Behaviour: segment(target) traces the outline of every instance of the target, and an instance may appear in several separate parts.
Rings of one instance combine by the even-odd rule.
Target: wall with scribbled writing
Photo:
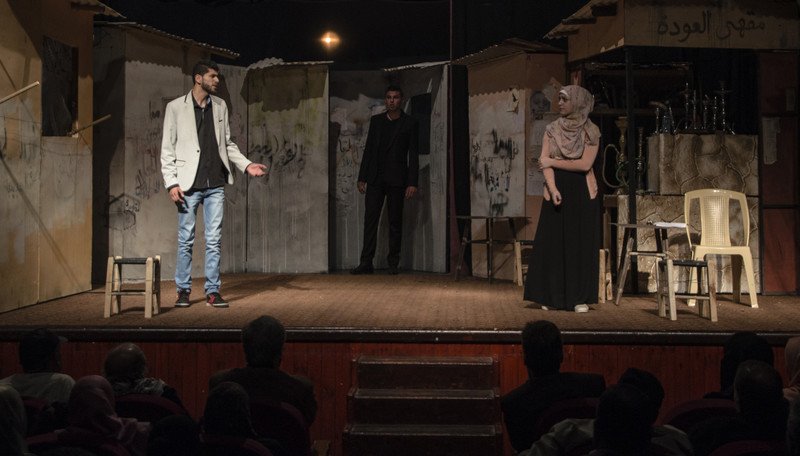
[[[274,273],[326,272],[328,267],[328,70],[326,65],[288,65],[249,70],[245,80],[248,96],[248,130],[247,153],[250,160],[267,165],[266,177],[249,181],[247,207],[247,270]]]

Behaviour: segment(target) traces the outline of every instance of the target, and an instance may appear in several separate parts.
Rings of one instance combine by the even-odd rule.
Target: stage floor
[[[696,309],[678,301],[678,321],[658,317],[655,295],[624,295],[618,308],[611,302],[596,304],[585,314],[541,310],[540,305],[522,300],[522,288],[508,281],[495,281],[490,284],[486,279],[466,277],[456,282],[451,274],[405,273],[392,277],[376,270],[376,275],[356,276],[345,273],[323,274],[223,274],[223,295],[230,303],[230,308],[220,309],[206,306],[201,280],[195,280],[190,309],[174,308],[174,282],[162,281],[162,312],[151,319],[144,319],[144,298],[140,296],[123,296],[121,314],[103,319],[103,288],[0,314],[0,340],[16,339],[21,331],[40,326],[57,328],[72,340],[109,340],[135,336],[135,340],[185,339],[238,340],[240,328],[254,317],[266,314],[275,316],[287,326],[290,341],[476,342],[518,343],[520,330],[528,320],[549,319],[562,329],[567,343],[719,344],[736,331],[755,331],[781,346],[789,336],[800,335],[800,296],[759,296],[759,309],[749,308],[749,297],[743,294],[744,304],[733,303],[730,293],[718,297],[718,323],[699,317]]]

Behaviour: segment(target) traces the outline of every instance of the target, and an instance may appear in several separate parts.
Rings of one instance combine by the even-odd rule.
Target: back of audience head
[[[650,425],[654,424],[658,417],[659,413],[665,394],[662,384],[657,377],[650,372],[634,368],[629,368],[623,373],[618,382],[620,384],[627,384],[635,386],[643,392],[648,399],[647,403]]]
[[[609,386],[599,399],[596,418],[594,424],[594,439],[596,448],[613,452],[615,454],[634,455],[638,456],[646,453],[651,437],[651,408],[648,404],[649,400],[643,391],[634,385],[626,383],[620,383]]]
[[[794,401],[800,399],[800,336],[789,338],[785,347],[785,365],[787,376],[787,386],[784,390],[784,395],[787,400]]]
[[[787,423],[787,444],[790,456],[800,456],[800,400],[795,400],[791,402],[789,417]]]
[[[183,415],[173,415],[165,417],[154,423],[149,435],[147,450],[148,456],[193,456],[201,453],[201,445],[199,437],[200,430],[198,424],[190,417]]]
[[[284,327],[276,318],[269,316],[262,316],[247,324],[242,331],[242,342],[248,367],[258,367],[279,368],[282,358],[282,352],[286,337],[286,332]]]
[[[245,389],[237,383],[225,381],[210,390],[202,419],[202,432],[210,434],[217,434],[230,435],[249,438],[254,438],[255,434],[250,417],[249,396]]]
[[[538,320],[526,324],[522,332],[522,344],[524,355],[524,362],[531,377],[550,375],[558,373],[563,359],[563,345],[560,331],[554,323],[544,320]]]
[[[51,372],[61,372],[61,359],[60,344],[67,339],[56,335],[46,328],[37,328],[25,334],[21,340],[19,346],[19,360],[25,373]]]
[[[720,379],[721,391],[724,391],[732,386],[739,366],[742,362],[749,360],[756,360],[761,361],[771,366],[774,366],[774,352],[768,342],[762,337],[752,332],[737,332],[726,342],[723,348],[723,357],[721,361],[720,372]]]
[[[123,343],[109,351],[104,360],[103,376],[112,384],[117,381],[130,382],[134,382],[145,377],[147,373],[147,363],[146,358],[142,350],[136,345],[132,343]]]
[[[12,456],[22,455],[26,453],[27,449],[25,442],[27,420],[24,406],[21,398],[18,392],[12,387],[0,385],[0,454]]]
[[[779,416],[784,423],[788,404],[783,395],[781,374],[773,367],[765,362],[754,360],[750,360],[742,362],[737,371],[734,383],[734,395],[740,415],[758,422],[764,419],[770,419]]]
[[[108,381],[103,376],[91,375],[80,378],[72,389],[68,405],[68,416],[69,424],[77,428],[111,434],[115,434],[122,426],[116,419],[114,391]]]

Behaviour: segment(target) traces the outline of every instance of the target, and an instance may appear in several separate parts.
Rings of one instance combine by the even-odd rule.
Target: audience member
[[[254,431],[250,416],[249,396],[244,388],[237,383],[225,381],[210,389],[201,423],[201,431],[206,434],[218,434],[241,437],[256,440],[270,450],[274,456],[288,456],[287,452],[280,443],[272,439],[260,438]]]
[[[660,447],[662,454],[680,456],[693,454],[691,443],[686,433],[672,426],[666,425],[655,425],[664,396],[664,390],[662,384],[652,373],[639,369],[629,368],[620,377],[618,384],[628,384],[639,388],[648,398],[649,421],[652,426],[650,444]],[[528,450],[521,452],[519,456],[557,456],[574,452],[584,448],[589,448],[593,445],[594,431],[594,419],[572,418],[563,421],[553,426],[549,433],[544,435]]]
[[[748,360],[758,360],[764,362],[770,366],[774,366],[774,354],[772,348],[764,338],[752,332],[737,332],[726,342],[723,348],[723,356],[720,367],[720,391],[707,393],[703,398],[717,398],[733,400],[733,385],[737,370],[741,363]]]
[[[153,424],[148,439],[147,452],[148,456],[195,456],[201,454],[201,443],[199,438],[200,428],[198,424],[189,416],[177,415],[172,415],[163,418]]]
[[[27,454],[27,447],[25,443],[26,428],[27,424],[25,409],[19,394],[15,389],[9,386],[4,385],[0,387],[0,454],[8,456],[19,456]]]
[[[133,343],[123,343],[110,351],[107,355],[104,362],[103,376],[109,381],[117,397],[129,394],[146,394],[160,396],[170,400],[185,409],[175,389],[159,379],[147,377],[147,361],[142,349]]]
[[[72,390],[68,404],[68,418],[69,424],[60,436],[60,440],[66,443],[76,443],[96,441],[100,440],[118,443],[129,451],[132,456],[142,456],[146,455],[147,441],[150,424],[130,418],[121,418],[116,415],[114,391],[108,381],[103,376],[91,375],[78,380]]]
[[[640,389],[630,384],[619,383],[609,387],[600,397],[597,409],[597,414],[594,424],[594,439],[596,449],[589,453],[590,456],[641,456],[647,454],[651,436],[651,415],[652,411],[647,397]]]
[[[65,339],[44,328],[38,328],[25,334],[19,343],[19,361],[22,367],[23,373],[15,374],[0,380],[0,385],[7,385],[13,387],[23,397],[34,397],[43,399],[51,403],[59,402],[66,403],[69,398],[70,392],[75,382],[70,376],[61,373],[61,356],[60,345]]]
[[[560,400],[582,397],[598,397],[605,390],[605,381],[602,375],[582,373],[561,373],[560,368],[563,358],[563,346],[560,332],[556,325],[549,321],[541,320],[527,323],[522,332],[522,344],[524,355],[524,362],[530,378],[522,385],[502,397],[501,406],[507,431],[511,444],[518,452],[529,449],[538,436],[534,436],[534,428],[540,414],[551,405]]]
[[[796,401],[800,396],[800,336],[788,339],[785,349],[785,364],[787,376],[787,387],[783,389],[784,397],[790,401]]]
[[[299,375],[291,375],[280,370],[283,346],[286,338],[286,333],[282,324],[276,319],[270,316],[262,316],[248,323],[242,330],[242,340],[247,366],[220,371],[213,375],[210,380],[210,390],[225,381],[232,381],[242,386],[250,396],[264,397],[288,403],[296,407],[302,414],[308,426],[313,423],[317,409],[317,405],[311,380]]]
[[[786,436],[789,456],[800,456],[800,400],[796,400],[791,403],[789,417],[787,423],[787,434]]]
[[[689,435],[697,456],[704,456],[709,454],[715,449],[729,442],[744,440],[784,440],[786,436],[788,413],[788,402],[783,396],[781,375],[771,366],[761,361],[749,360],[740,364],[734,382],[734,399],[737,405],[737,414],[733,417],[716,417],[700,422]]]

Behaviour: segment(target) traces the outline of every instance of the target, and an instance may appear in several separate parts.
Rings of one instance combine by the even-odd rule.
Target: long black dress
[[[600,233],[600,196],[590,199],[585,173],[568,171],[553,168],[556,186],[562,196],[562,203],[556,207],[552,201],[543,201],[526,279],[524,298],[550,308],[573,311],[576,305],[598,303],[598,288]]]

